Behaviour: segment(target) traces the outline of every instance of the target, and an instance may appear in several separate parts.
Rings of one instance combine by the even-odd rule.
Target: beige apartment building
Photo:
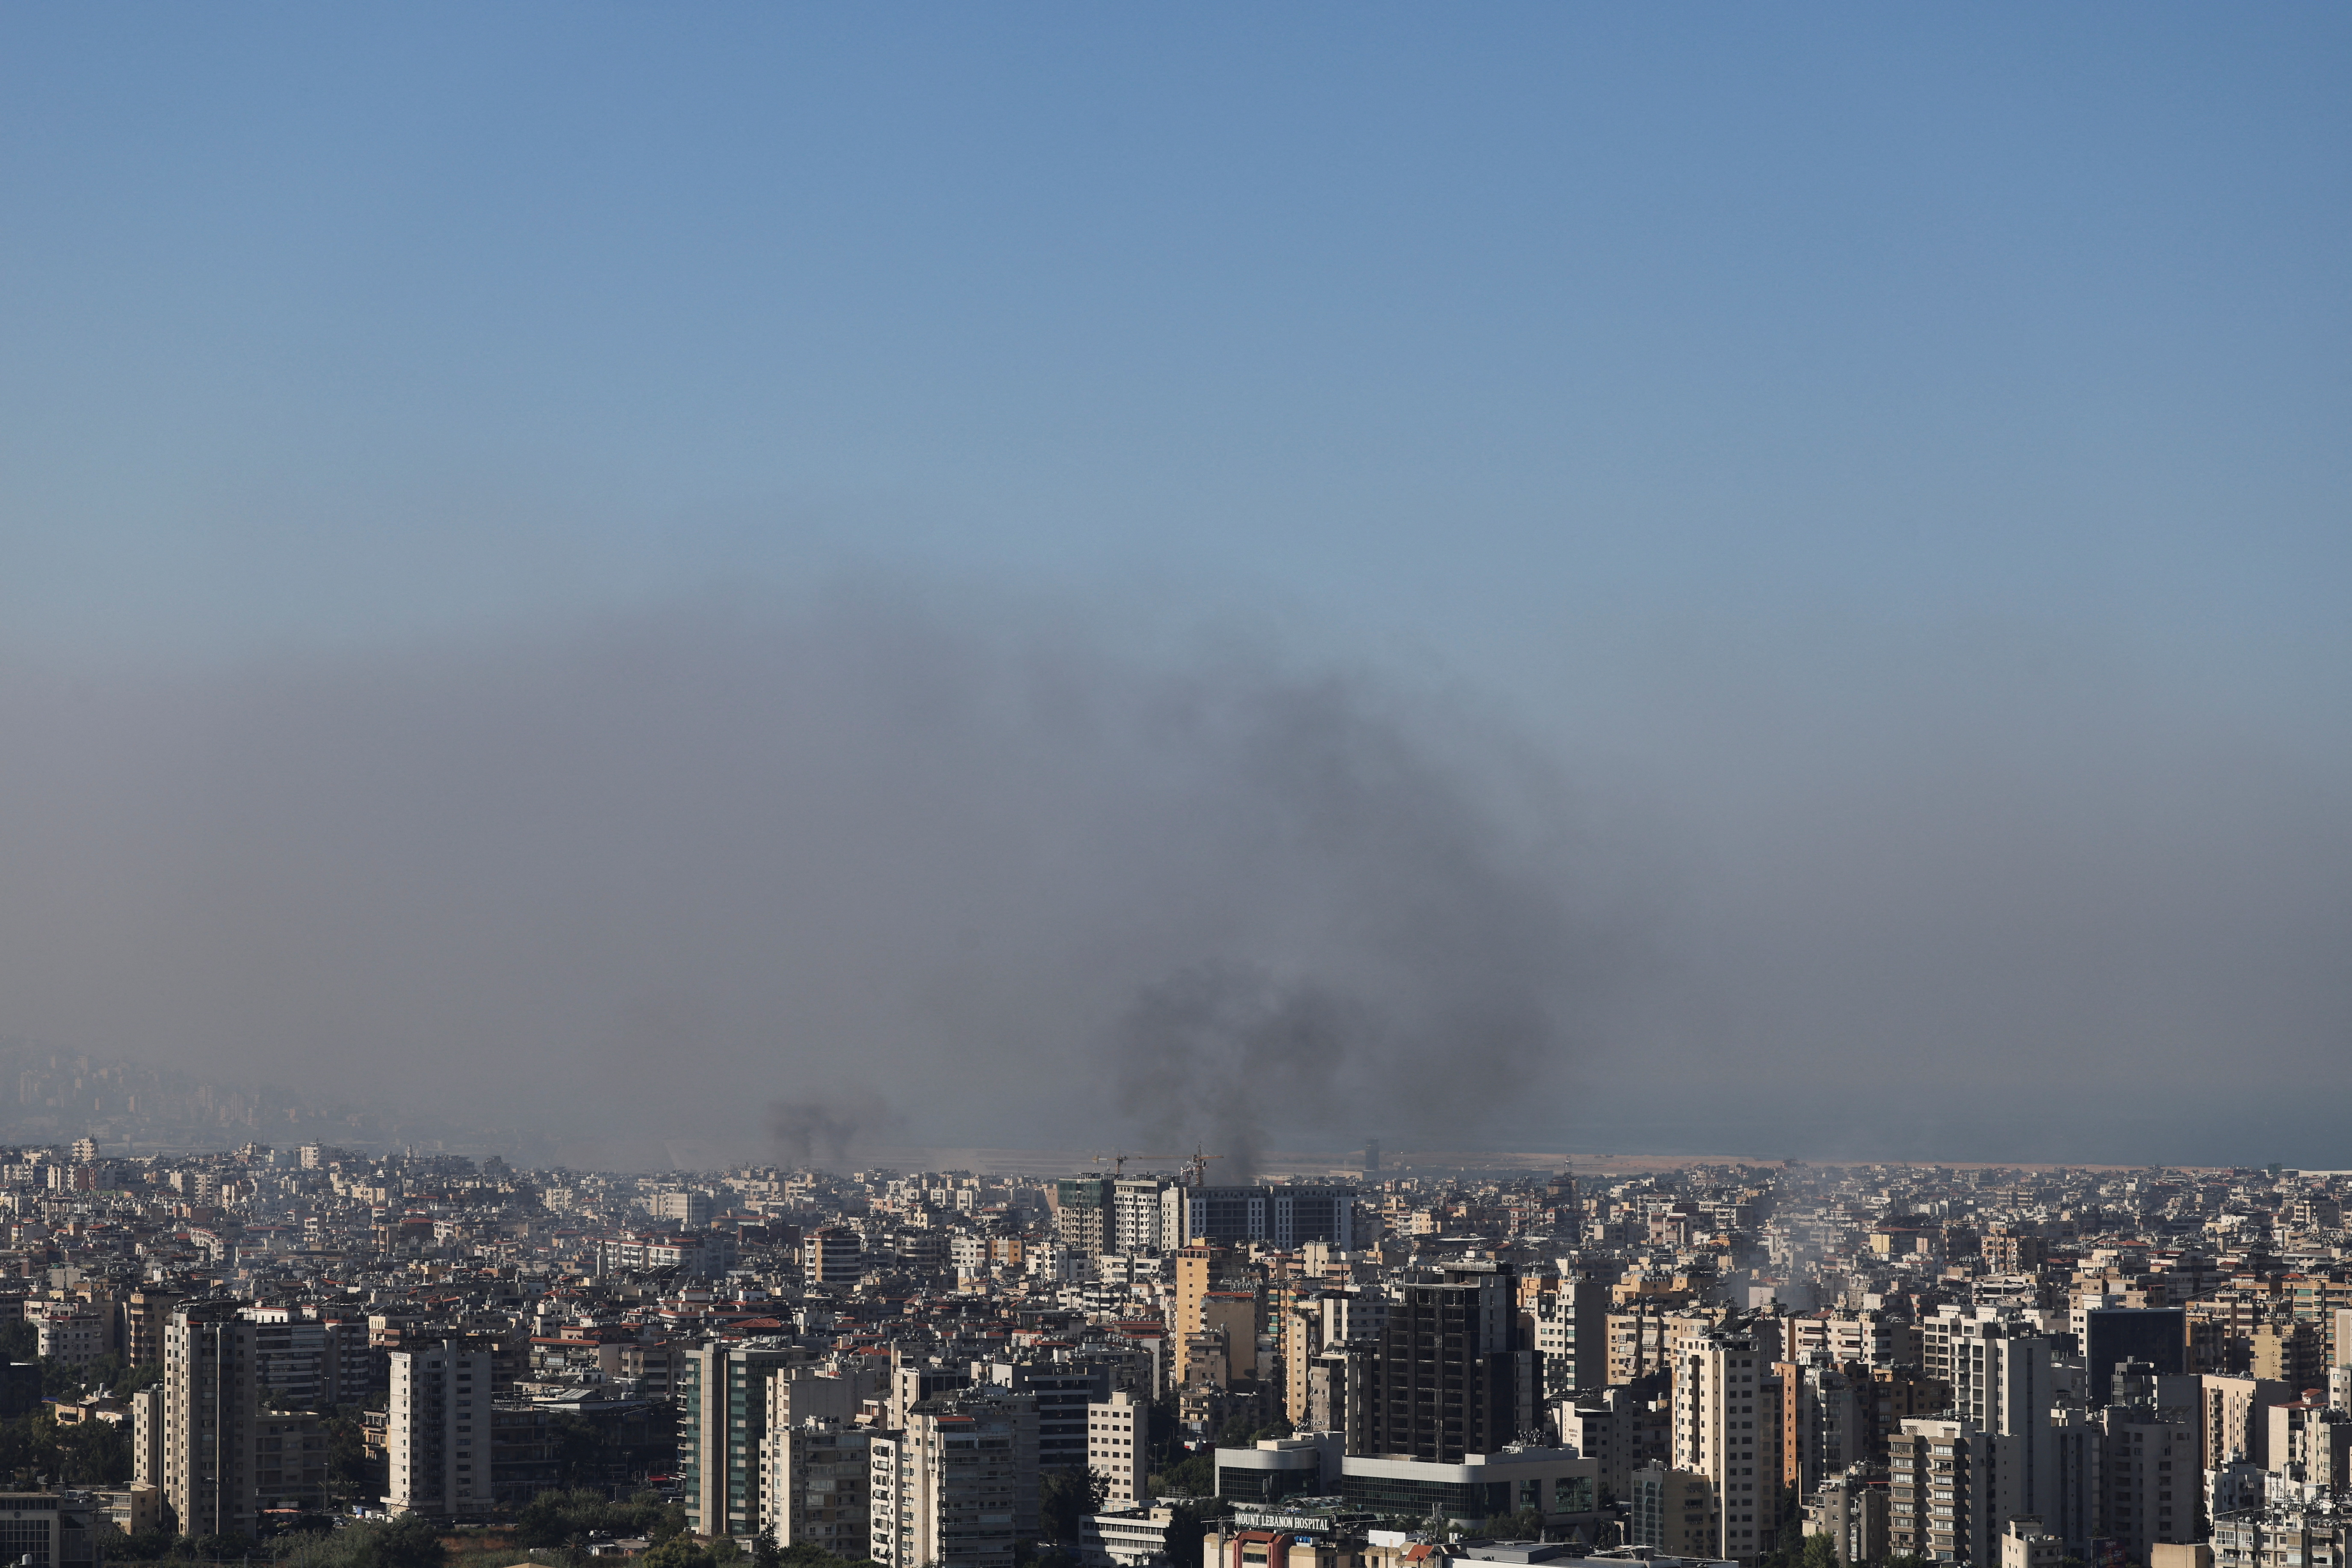
[[[1149,1405],[1126,1392],[1114,1392],[1108,1400],[1088,1405],[1087,1468],[1106,1479],[1105,1507],[1125,1506],[1149,1500],[1146,1480],[1149,1465]]]

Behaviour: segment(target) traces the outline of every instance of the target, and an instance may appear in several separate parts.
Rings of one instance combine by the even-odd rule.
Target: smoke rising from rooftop
[[[1344,685],[1320,684],[1257,692],[1223,735],[1263,832],[1299,858],[1292,876],[1321,882],[1311,931],[1297,933],[1283,967],[1251,942],[1221,951],[1141,986],[1107,1045],[1120,1105],[1156,1145],[1205,1142],[1227,1157],[1219,1180],[1246,1178],[1274,1139],[1314,1147],[1339,1143],[1372,1116],[1427,1136],[1490,1112],[1499,1084],[1527,1084],[1557,1092],[1573,1062],[1570,1030],[1594,1014],[1625,944],[1575,905],[1580,869],[1557,850],[1515,839],[1502,817],[1434,745]]]
[[[870,1090],[851,1090],[820,1099],[781,1100],[770,1104],[770,1129],[782,1156],[793,1164],[841,1164],[859,1141],[890,1137],[902,1126],[904,1119],[879,1095]]]

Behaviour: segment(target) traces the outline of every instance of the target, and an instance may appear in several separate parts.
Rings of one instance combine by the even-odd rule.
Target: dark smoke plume
[[[845,1161],[853,1143],[898,1128],[904,1121],[877,1095],[862,1089],[819,1099],[773,1101],[770,1107],[770,1125],[772,1135],[794,1164],[814,1164],[820,1154],[836,1163]]]
[[[1220,952],[1140,988],[1105,1047],[1118,1102],[1155,1142],[1199,1142],[1228,1158],[1216,1180],[1246,1179],[1273,1141],[1321,1144],[1371,1120],[1398,1128],[1480,1135],[1511,1097],[1557,1089],[1570,1050],[1570,1022],[1601,990],[1608,942],[1570,909],[1574,879],[1557,857],[1512,836],[1505,815],[1442,762],[1442,752],[1342,682],[1259,692],[1225,719],[1232,775],[1248,782],[1258,832],[1310,859],[1313,876],[1327,884],[1317,929],[1250,951]]]
[[[398,1117],[410,1108],[549,1131],[559,1163],[632,1168],[745,1158],[844,1159],[868,1143],[1071,1150],[1132,1135],[1150,1150],[1222,1152],[1216,1180],[1269,1149],[1397,1147],[1649,1149],[1798,1156],[1903,1156],[2329,1161],[2344,1115],[2341,1065],[2352,1006],[2352,766],[2061,657],[2011,662],[2008,644],[1842,647],[1814,658],[1731,644],[1685,667],[1595,658],[1590,680],[1634,680],[1559,735],[1578,787],[1479,709],[1403,674],[1308,663],[1251,641],[1179,642],[1049,605],[947,601],[886,585],[766,610],[697,603],[524,636],[184,668],[62,669],[0,656],[0,1027],[42,1051],[131,1057]],[[1920,1100],[1918,1060],[1967,1062],[1976,1085]]]
[[[56,1048],[167,1053],[182,1067],[285,1077],[347,1098],[401,1095],[422,1076],[463,1074],[468,1114],[549,1126],[574,1162],[666,1160],[665,1145],[836,1162],[877,1140],[942,1147],[1094,1144],[1122,1121],[1247,1163],[1260,1147],[1351,1142],[1362,1130],[1522,1139],[1542,1131],[1622,923],[1589,851],[1561,826],[1566,790],[1495,723],[1390,679],[1305,667],[1251,641],[1163,647],[1028,605],[992,614],[884,589],[773,614],[678,608],[530,638],[99,680],[23,672],[0,684],[0,991],[13,1028]]]
[[[1310,983],[1282,984],[1254,969],[1211,964],[1144,989],[1114,1039],[1114,1058],[1122,1101],[1148,1130],[1149,1140],[1161,1145],[1197,1139],[1223,1160],[1211,1175],[1215,1182],[1245,1182],[1255,1173],[1268,1140],[1284,1126],[1326,1129],[1361,1098],[1357,1077],[1378,1040],[1379,1024],[1357,1001],[1326,993]]]

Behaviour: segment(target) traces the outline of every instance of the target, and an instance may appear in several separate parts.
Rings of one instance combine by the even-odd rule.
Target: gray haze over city
[[[2331,773],[2277,738],[2181,723],[2115,672],[1976,645],[1947,649],[1967,680],[1843,668],[1832,685],[1730,713],[1727,689],[1675,691],[1669,669],[1580,737],[1534,737],[1486,695],[1442,680],[1303,658],[1265,635],[1144,646],[1063,606],[863,584],[786,615],[718,601],[558,631],[193,669],[17,674],[7,688],[0,989],[20,1037],[548,1131],[581,1156],[650,1161],[662,1139],[843,1157],[863,1143],[1067,1146],[1116,1136],[1154,1149],[1414,1145],[2121,1156],[2126,1135],[2211,1159],[2294,1152],[2336,1108],[2351,939],[2345,820]],[[2264,1086],[2298,1079],[2319,1092],[2299,1107]]]

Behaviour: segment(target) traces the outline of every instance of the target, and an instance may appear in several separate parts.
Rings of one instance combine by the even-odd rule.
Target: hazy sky
[[[2339,7],[9,7],[0,37],[0,1035],[428,1101],[452,1080],[497,1113],[758,1142],[770,1100],[879,1096],[905,1134],[948,1145],[1057,1142],[1232,1122],[1276,1146],[1356,1138],[2057,1158],[2273,1158],[2344,1165],[2352,1039],[2352,19]],[[1126,1056],[1151,1038],[1211,1076],[1276,1059],[1247,1103],[1176,1097]]]

